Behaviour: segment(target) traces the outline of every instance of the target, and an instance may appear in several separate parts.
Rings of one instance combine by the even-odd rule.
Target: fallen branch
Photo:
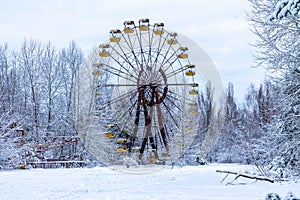
[[[221,181],[222,183],[229,174],[237,175],[233,181],[231,183],[238,179],[240,177],[242,177],[252,179],[263,181],[267,181],[273,183],[274,183],[274,180],[264,177],[260,177],[244,174],[239,173],[235,172],[227,171],[220,170],[216,170],[216,172],[221,173],[225,173],[227,174],[223,180]]]

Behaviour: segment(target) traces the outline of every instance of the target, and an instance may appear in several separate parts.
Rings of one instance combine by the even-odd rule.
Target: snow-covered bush
[[[276,193],[271,193],[267,194],[265,200],[299,200],[292,192],[288,192],[286,196],[283,198],[282,198]]]

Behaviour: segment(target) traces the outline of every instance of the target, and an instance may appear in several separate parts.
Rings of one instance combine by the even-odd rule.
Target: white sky
[[[124,20],[132,20],[137,21],[142,18],[146,18],[150,19],[151,24],[158,22],[164,22],[165,28],[185,35],[200,45],[208,54],[215,64],[222,78],[225,87],[229,81],[234,83],[237,98],[242,99],[248,86],[252,82],[258,85],[264,77],[262,69],[252,68],[253,60],[251,53],[256,53],[250,45],[253,41],[254,36],[249,29],[248,23],[245,19],[249,6],[247,0],[218,0],[214,1],[204,0],[108,0],[12,0],[7,1],[3,0],[0,3],[0,44],[7,42],[13,49],[18,49],[25,38],[33,38],[43,42],[51,41],[57,48],[66,47],[71,40],[74,40],[87,54],[93,46],[97,46],[107,40],[109,35],[109,30],[115,28],[122,29]]]

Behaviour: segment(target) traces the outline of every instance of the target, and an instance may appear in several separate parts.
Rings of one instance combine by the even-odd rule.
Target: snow
[[[0,199],[115,199],[141,199],[145,200],[162,199],[203,199],[207,200],[212,199],[237,199],[241,200],[246,199],[264,199],[268,193],[278,193],[281,197],[285,197],[290,191],[298,198],[300,195],[300,183],[292,182],[272,183],[239,178],[230,185],[226,184],[231,181],[236,177],[230,175],[221,183],[226,174],[216,173],[216,170],[228,170],[238,172],[252,171],[256,169],[251,166],[228,164],[213,164],[205,166],[188,166],[180,168],[163,167],[159,168],[148,167],[132,168],[106,168],[108,167],[61,169],[39,169],[0,171]]]

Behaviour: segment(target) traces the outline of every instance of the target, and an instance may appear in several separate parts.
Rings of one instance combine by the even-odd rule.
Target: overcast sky
[[[215,64],[221,76],[225,87],[229,81],[234,83],[237,98],[242,99],[248,86],[252,82],[257,85],[262,81],[264,76],[262,69],[252,68],[253,64],[253,59],[251,54],[256,52],[249,44],[254,42],[254,37],[249,28],[248,23],[245,19],[246,15],[250,8],[247,0],[218,0],[214,1],[202,0],[83,0],[2,0],[0,3],[0,44],[7,43],[14,49],[18,49],[24,38],[32,38],[44,42],[50,41],[58,48],[67,46],[70,41],[74,40],[83,50],[87,54],[92,47],[104,42],[109,37],[108,30],[115,28],[122,29],[124,20],[133,20],[137,22],[142,18],[149,18],[152,25],[156,22],[164,22],[166,29],[183,34],[198,43],[207,53]]]

